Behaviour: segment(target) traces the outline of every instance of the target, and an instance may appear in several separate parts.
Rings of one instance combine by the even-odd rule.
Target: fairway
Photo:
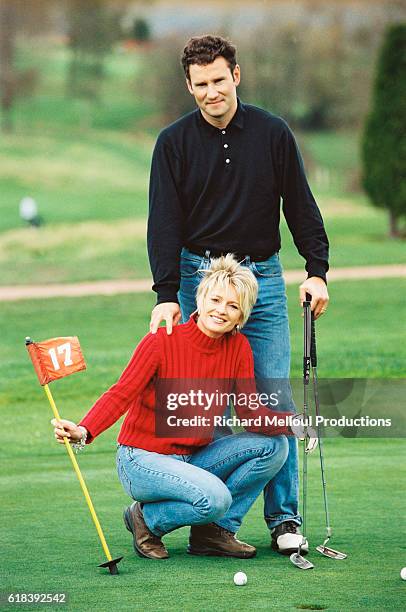
[[[24,346],[24,336],[31,335],[35,341],[58,335],[78,334],[89,370],[52,384],[53,393],[62,416],[77,420],[106,388],[116,380],[137,342],[146,333],[153,297],[150,293],[107,298],[63,299],[2,304],[3,341],[0,351],[3,378],[0,399],[6,436],[0,450],[2,461],[1,489],[3,496],[0,536],[7,558],[2,570],[2,590],[24,592],[67,592],[70,610],[256,610],[326,609],[336,611],[352,609],[385,610],[403,609],[405,586],[398,574],[406,562],[406,551],[401,539],[401,523],[404,512],[404,497],[399,491],[405,472],[404,440],[330,439],[325,443],[329,496],[334,534],[331,545],[348,553],[347,561],[338,562],[310,553],[316,569],[301,573],[288,560],[270,551],[267,530],[261,516],[263,503],[259,499],[246,518],[239,536],[258,547],[258,557],[248,560],[189,557],[185,552],[188,529],[176,531],[165,538],[171,557],[168,561],[156,562],[135,557],[131,539],[122,522],[122,511],[128,502],[115,473],[115,444],[119,423],[106,432],[78,457],[113,556],[124,555],[119,577],[112,577],[96,567],[105,558],[65,450],[55,444],[49,422],[52,416],[47,400],[35,377]],[[319,322],[319,376],[402,377],[406,348],[399,336],[399,317],[406,280],[384,280],[333,284],[330,288],[332,302],[329,315]],[[312,549],[323,541],[324,529],[320,479],[317,454],[310,457],[308,533]],[[297,304],[297,288],[288,288],[293,351],[292,374],[300,375],[302,322]],[[248,586],[235,587],[231,578],[239,569],[247,573]],[[377,308],[377,295],[386,296]]]
[[[147,278],[150,274],[146,245],[146,220],[148,204],[149,165],[154,141],[152,136],[143,132],[119,133],[95,129],[84,134],[51,132],[45,136],[36,132],[18,133],[4,136],[0,145],[0,180],[2,195],[0,222],[0,263],[2,270],[0,285],[52,283],[131,278]],[[316,191],[315,195],[325,221],[331,245],[331,267],[401,263],[406,261],[404,245],[401,240],[391,240],[387,235],[388,216],[384,211],[371,208],[364,195],[331,190]],[[19,201],[28,194],[36,199],[45,224],[37,229],[25,227],[18,214]],[[282,214],[281,232],[282,242],[282,263],[286,269],[303,268],[303,259],[297,252]],[[357,139],[352,133],[344,136],[329,135],[328,145],[331,156],[336,149],[357,148]],[[330,161],[338,164],[340,176],[346,176],[351,169],[350,161],[343,154],[340,159]],[[315,137],[316,149],[321,161],[328,165],[330,158],[323,154],[326,141],[319,152],[320,143]]]

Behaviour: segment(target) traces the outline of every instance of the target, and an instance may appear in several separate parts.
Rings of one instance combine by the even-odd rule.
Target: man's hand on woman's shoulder
[[[168,336],[172,333],[173,326],[177,325],[181,319],[181,313],[179,304],[174,302],[165,302],[155,306],[151,314],[150,328],[150,332],[154,334],[156,333],[159,326],[162,321],[165,321]]]

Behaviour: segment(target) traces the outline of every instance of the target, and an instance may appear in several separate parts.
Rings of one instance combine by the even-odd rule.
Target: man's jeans
[[[248,257],[240,263],[247,266],[254,274],[257,280],[259,289],[257,300],[250,317],[242,331],[248,339],[253,352],[258,391],[275,391],[275,386],[283,389],[282,395],[283,399],[273,410],[296,411],[293,403],[289,381],[290,363],[290,342],[285,288],[279,256],[275,254],[263,262],[251,262]],[[289,456],[283,467],[264,489],[264,509],[265,521],[270,529],[287,520],[294,520],[299,526],[302,520],[298,512],[298,451],[296,438],[289,437]],[[184,248],[181,257],[181,282],[178,296],[182,313],[182,319],[185,323],[196,308],[195,296],[197,287],[202,277],[201,271],[210,267],[210,255],[209,250],[204,257],[194,254]],[[216,436],[232,434],[232,430],[216,432]]]
[[[184,525],[215,523],[234,533],[238,531],[243,518],[267,482],[281,469],[288,455],[288,442],[285,436],[271,437],[248,432],[243,432],[216,440],[191,455],[165,455],[123,445],[119,446],[117,454],[117,465],[119,477],[127,493],[134,499],[143,503],[143,516],[148,528],[159,537]]]

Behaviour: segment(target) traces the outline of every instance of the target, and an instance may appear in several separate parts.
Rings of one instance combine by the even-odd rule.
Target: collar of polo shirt
[[[239,98],[237,98],[238,103],[237,110],[230,122],[225,129],[226,130],[234,126],[240,129],[244,129],[244,123],[246,111],[243,104]],[[217,134],[223,130],[214,126],[205,120],[200,110],[201,109],[197,109],[199,120],[202,126],[208,129],[211,134]]]

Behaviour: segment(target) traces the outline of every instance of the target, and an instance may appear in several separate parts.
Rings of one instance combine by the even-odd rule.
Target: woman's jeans
[[[123,445],[119,446],[117,454],[117,465],[119,477],[127,493],[134,499],[143,503],[143,516],[148,528],[156,535],[161,536],[183,525],[205,524],[213,522],[234,533],[238,531],[243,518],[267,482],[277,474],[285,462],[288,454],[288,442],[285,436],[271,437],[248,432],[220,438],[190,455],[165,455]]]
[[[248,256],[241,263],[249,268],[257,279],[259,291],[256,303],[242,333],[248,338],[253,353],[258,391],[267,393],[282,389],[282,400],[279,405],[281,411],[296,411],[293,403],[289,381],[290,365],[290,343],[285,285],[282,275],[282,270],[278,254],[274,254],[268,260],[261,262],[251,262]],[[296,438],[290,437],[288,458],[282,469],[269,481],[264,490],[264,512],[266,523],[270,529],[284,521],[292,520],[300,525],[302,521],[298,511],[298,454]],[[197,287],[202,277],[199,271],[210,267],[210,251],[203,257],[192,253],[184,248],[181,257],[181,283],[178,295],[184,323],[196,308],[195,296]],[[231,429],[216,432],[216,436],[232,434]],[[278,410],[278,406],[272,406],[272,410]]]

